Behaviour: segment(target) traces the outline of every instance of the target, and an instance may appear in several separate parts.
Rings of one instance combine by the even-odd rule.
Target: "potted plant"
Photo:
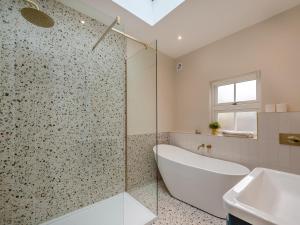
[[[219,122],[215,121],[216,122],[211,122],[209,125],[210,130],[211,128],[212,135],[217,135],[218,133],[218,129],[222,127],[220,126]]]

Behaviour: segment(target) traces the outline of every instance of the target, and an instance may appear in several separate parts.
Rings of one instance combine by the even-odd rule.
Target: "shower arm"
[[[96,48],[101,41],[102,40],[103,40],[106,35],[107,35],[110,30],[112,30],[134,41],[143,45],[147,49],[149,46],[141,41],[140,41],[134,37],[126,33],[115,28],[114,27],[117,23],[119,26],[120,22],[120,18],[118,15],[116,18],[110,26],[108,27],[107,28],[96,43],[95,44],[92,49],[93,51]]]
[[[147,49],[149,47],[148,44],[145,43],[126,33],[115,28],[112,28],[112,30],[132,40],[140,44],[144,45],[145,49]]]
[[[31,0],[23,0],[28,3],[32,6],[38,10],[40,10],[38,4]]]
[[[108,27],[107,28],[95,44],[92,49],[93,50],[96,48],[101,41],[101,40],[105,39],[104,38],[108,33],[116,24],[120,24],[120,17],[116,17],[116,18],[110,26]]]

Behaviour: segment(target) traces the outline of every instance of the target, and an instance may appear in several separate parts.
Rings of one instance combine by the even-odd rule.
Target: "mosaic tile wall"
[[[91,49],[105,26],[53,0],[39,0],[41,9],[53,17],[56,23],[52,29],[39,28],[30,24],[21,17],[19,11],[26,4],[20,0],[0,0],[1,29],[0,36],[0,198],[0,225],[33,225],[111,196],[123,191],[125,187],[124,174],[124,104],[125,38],[111,32],[93,53]],[[80,19],[86,20],[85,25],[79,23]]]
[[[127,189],[129,190],[143,186],[156,180],[157,169],[153,151],[153,147],[155,146],[156,142],[156,135],[153,133],[149,134],[145,134],[129,135],[127,139]],[[158,143],[163,144],[169,144],[169,133],[163,132],[158,134]]]

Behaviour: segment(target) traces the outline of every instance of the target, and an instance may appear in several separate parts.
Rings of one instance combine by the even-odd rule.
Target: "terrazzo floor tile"
[[[198,209],[182,202],[172,197],[171,196],[164,185],[163,182],[159,182],[158,188],[158,192],[156,192],[157,186],[156,183],[151,183],[142,187],[134,189],[128,192],[152,211],[156,209],[156,193],[158,194],[158,200],[159,198],[158,207],[159,217],[157,221],[152,225],[225,225],[226,221],[213,216]]]

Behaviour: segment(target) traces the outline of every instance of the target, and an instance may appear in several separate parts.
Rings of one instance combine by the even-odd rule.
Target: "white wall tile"
[[[241,158],[241,154],[242,140],[241,140],[237,138],[232,138],[232,141],[231,139],[229,146],[231,147],[228,150],[228,160],[236,162],[240,162]]]
[[[290,116],[291,118],[290,113],[280,113],[279,118],[279,133],[289,133],[290,131],[290,120],[291,122],[290,118]]]
[[[211,154],[214,158],[217,158],[226,159],[226,157],[229,147],[227,147],[227,144],[230,144],[223,141],[225,140],[221,140],[223,139],[219,137],[215,137],[209,136],[207,140],[207,144],[211,144],[212,145]]]
[[[279,118],[280,114],[278,113],[259,113],[258,116],[258,139],[263,140],[271,140],[278,139],[279,127]]]
[[[171,144],[179,146],[197,153],[220,159],[237,162],[246,166],[251,169],[258,167],[265,167],[300,174],[300,147],[292,147],[279,144],[279,133],[300,133],[300,112],[295,112],[291,113],[259,113],[258,126],[258,140],[225,137],[206,135],[185,134],[177,133],[172,133],[170,136]],[[198,151],[197,146],[201,144],[212,144],[212,150],[209,154],[205,149]]]
[[[260,149],[259,148],[259,144],[257,140],[249,140],[247,146],[247,164],[249,167],[253,169],[254,168],[260,166],[259,163],[259,153]]]
[[[264,140],[260,142],[259,143],[259,147],[260,151],[259,156],[260,165],[266,167],[270,168],[274,168],[274,166],[278,165],[278,157],[279,145],[273,141],[269,140]]]
[[[300,113],[298,112],[292,112],[294,113],[289,113],[290,127],[290,132],[293,133],[300,133]]]
[[[299,147],[291,146],[290,149],[290,168],[292,172],[300,174],[300,149]]]
[[[284,170],[288,170],[290,167],[290,147],[286,145],[281,145],[279,146],[278,157],[278,162],[279,168],[283,169]]]

